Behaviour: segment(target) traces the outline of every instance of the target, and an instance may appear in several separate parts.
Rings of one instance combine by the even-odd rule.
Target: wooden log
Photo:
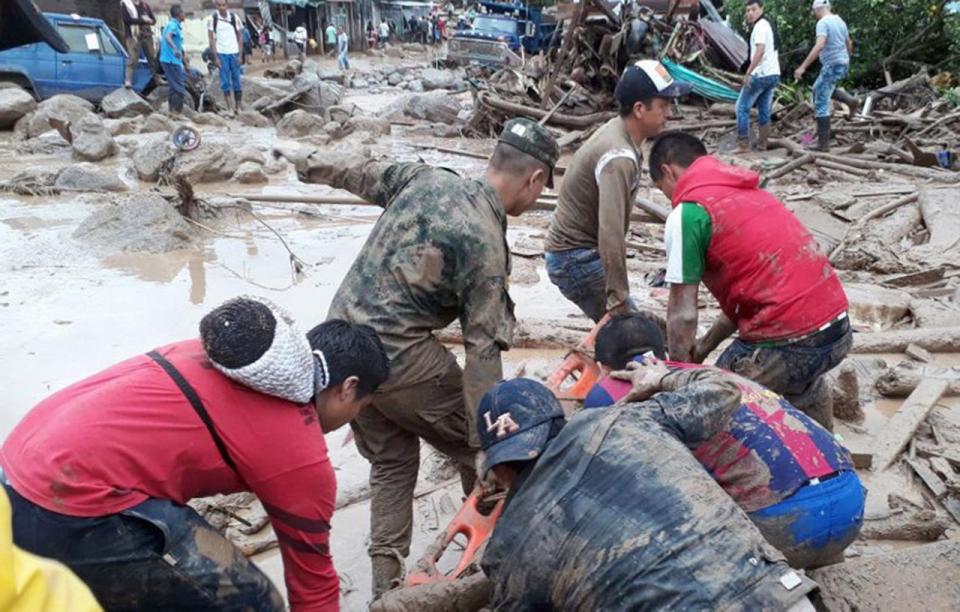
[[[670,212],[669,208],[642,197],[637,197],[634,202],[637,207],[651,215],[661,222],[665,222]]]
[[[772,180],[783,176],[807,164],[812,163],[815,159],[814,155],[810,153],[807,153],[802,156],[779,167],[767,174],[764,178],[765,181]]]
[[[871,175],[872,171],[855,168],[845,165],[822,159],[815,159],[815,164],[818,166],[851,174],[856,176],[867,177]]]
[[[473,612],[481,609],[489,603],[492,595],[492,584],[482,571],[469,576],[453,580],[443,580],[433,583],[395,589],[388,591],[379,599],[369,605],[369,612],[419,612],[425,610],[444,610],[460,612]]]
[[[934,405],[941,398],[947,387],[947,382],[942,380],[924,379],[883,428],[875,441],[875,447],[873,469],[877,471],[883,471],[893,464],[899,454],[910,441],[918,428]]]
[[[925,460],[921,459],[906,459],[905,461],[908,465],[930,491],[936,499],[940,499],[947,495],[947,485],[930,468]]]
[[[860,538],[871,539],[913,541],[934,541],[939,539],[953,524],[949,518],[931,510],[922,510],[914,513],[903,513],[879,520],[865,520],[860,532]]]
[[[515,115],[525,116],[539,121],[546,115],[547,111],[507,101],[492,95],[488,92],[481,92],[478,96],[478,102],[482,105]],[[585,129],[613,118],[617,114],[612,112],[599,112],[586,115],[572,115],[556,113],[551,117],[549,123],[552,124],[575,129]]]
[[[573,44],[575,31],[582,21],[586,8],[586,3],[582,2],[577,5],[576,12],[573,19],[565,21],[565,26],[564,37],[560,49],[556,55],[547,80],[541,95],[541,108],[544,109],[549,105],[555,83],[571,50]]]
[[[901,207],[919,200],[919,192],[913,192],[897,199],[887,204],[881,206],[871,211],[856,221],[855,225],[861,226],[870,220],[887,214]]]
[[[941,353],[960,352],[960,327],[946,327],[944,328],[927,328],[854,334],[854,340],[851,352],[856,354],[871,353],[896,353],[903,352],[907,346],[913,343],[933,353]]]
[[[932,355],[927,351],[921,347],[915,344],[909,344],[905,350],[905,354],[912,359],[924,363],[929,363],[932,359]]]

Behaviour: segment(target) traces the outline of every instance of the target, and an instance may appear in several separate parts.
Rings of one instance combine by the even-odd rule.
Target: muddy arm
[[[660,405],[656,417],[671,433],[689,447],[693,448],[729,426],[731,414],[741,406],[741,390],[732,377],[713,367],[674,371],[662,379],[661,386],[664,392],[655,396],[652,401]]]
[[[316,149],[307,156],[290,155],[287,151],[276,150],[275,155],[286,157],[295,164],[299,180],[306,183],[317,183],[348,191],[376,205],[387,208],[395,195],[420,171],[429,167],[423,164],[411,163],[393,163],[374,159],[358,154],[338,154]]]

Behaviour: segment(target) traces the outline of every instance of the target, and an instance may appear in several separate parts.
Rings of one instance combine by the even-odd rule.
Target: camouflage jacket
[[[484,180],[466,180],[451,171],[417,163],[387,163],[355,155],[331,157],[329,153],[316,153],[297,167],[302,181],[322,183],[347,190],[385,209],[334,298],[328,316],[371,325],[379,334],[391,360],[391,376],[383,390],[413,385],[440,375],[453,360],[451,353],[431,334],[459,318],[466,351],[464,390],[471,416],[484,393],[502,378],[500,352],[509,348],[515,323],[513,305],[507,290],[510,265],[509,250],[505,241],[506,216],[495,190]]]
[[[493,610],[672,610],[787,609],[817,585],[793,571],[761,535],[747,516],[707,473],[689,450],[729,425],[730,415],[740,406],[741,394],[736,384],[714,370],[672,372],[663,379],[663,391],[647,401],[598,411],[589,410],[576,414],[551,442],[536,464],[514,486],[483,557],[482,566],[494,584]]]

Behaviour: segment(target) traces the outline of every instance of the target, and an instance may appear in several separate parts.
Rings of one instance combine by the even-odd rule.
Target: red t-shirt
[[[70,516],[93,517],[120,512],[153,497],[183,504],[196,497],[245,491],[256,493],[268,514],[280,545],[289,600],[293,610],[338,610],[339,583],[329,550],[330,521],[335,507],[336,481],[316,412],[312,404],[300,405],[254,391],[217,372],[207,360],[199,340],[187,340],[156,349],[171,362],[196,391],[237,467],[236,473],[226,465],[204,423],[167,373],[146,354],[131,358],[56,393],[35,406],[11,433],[0,450],[0,462],[15,491],[45,509]]]

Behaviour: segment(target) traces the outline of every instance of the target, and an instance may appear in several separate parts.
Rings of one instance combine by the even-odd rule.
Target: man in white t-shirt
[[[232,12],[227,10],[227,0],[216,0],[216,6],[217,10],[208,21],[208,36],[214,64],[219,69],[221,90],[223,92],[227,111],[232,114],[241,110],[242,94],[240,65],[242,61],[242,30],[244,26],[242,19]]]
[[[389,39],[390,33],[390,29],[388,24],[385,19],[381,21],[379,29],[380,44],[381,48],[385,47]]]
[[[746,0],[746,13],[748,21],[752,24],[750,39],[750,62],[746,70],[736,107],[738,142],[741,152],[749,150],[749,130],[751,109],[756,105],[758,112],[759,136],[757,142],[757,150],[766,150],[771,127],[770,123],[773,98],[776,88],[780,81],[780,69],[777,45],[769,18],[764,15],[763,0]]]

